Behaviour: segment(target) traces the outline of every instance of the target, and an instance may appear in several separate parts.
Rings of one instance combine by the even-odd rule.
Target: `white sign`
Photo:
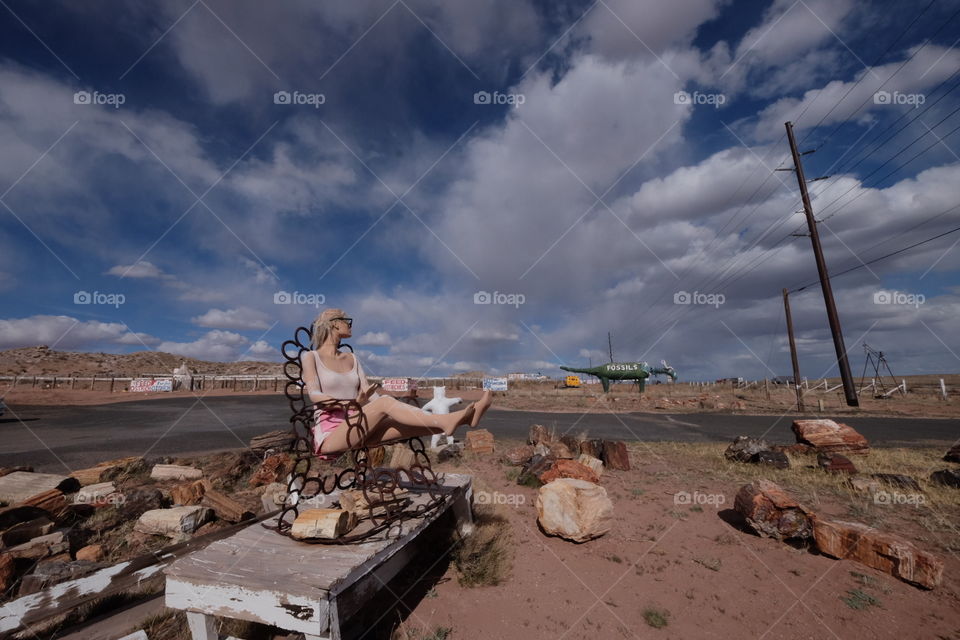
[[[139,378],[131,380],[129,388],[130,392],[148,392],[173,391],[173,380],[169,378],[163,379]]]
[[[411,392],[417,390],[417,381],[411,378],[385,378],[382,382],[382,386],[383,390],[391,392]]]
[[[508,380],[504,377],[483,378],[483,390],[507,391]]]

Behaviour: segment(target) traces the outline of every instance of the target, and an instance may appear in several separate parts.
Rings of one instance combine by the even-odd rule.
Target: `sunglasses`
[[[353,319],[348,317],[338,317],[340,318],[336,318],[332,319],[332,321],[341,320],[347,323],[348,327],[352,328]]]

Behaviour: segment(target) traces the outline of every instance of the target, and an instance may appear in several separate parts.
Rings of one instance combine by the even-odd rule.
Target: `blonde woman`
[[[352,353],[339,351],[341,339],[352,337],[352,320],[339,309],[327,309],[315,319],[312,328],[312,350],[303,352],[301,360],[304,385],[311,402],[316,403],[328,400],[354,400],[362,406],[367,420],[367,433],[363,442],[347,442],[349,427],[342,408],[316,408],[314,416],[314,454],[323,459],[333,459],[352,446],[375,446],[385,441],[437,434],[452,435],[459,426],[467,424],[474,428],[493,401],[491,392],[486,390],[480,400],[469,405],[463,410],[443,415],[430,414],[402,402],[391,396],[375,393],[380,384],[370,384],[357,357]]]

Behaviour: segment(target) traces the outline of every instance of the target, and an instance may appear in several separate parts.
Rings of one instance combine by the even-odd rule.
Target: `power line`
[[[832,280],[840,276],[862,268],[888,258],[905,252],[909,250],[928,243],[956,232],[960,230],[960,226],[954,228],[926,239],[873,259],[832,275],[829,279]],[[820,283],[820,279],[793,290],[790,292],[799,292],[809,287]],[[947,211],[960,207],[959,204]]]
[[[869,67],[875,67],[916,22],[925,14],[937,0],[932,0],[900,33],[874,61]],[[875,91],[879,91],[888,82],[936,36],[960,11],[960,9],[946,20],[934,34],[906,60],[901,64],[899,68],[884,81]],[[812,129],[807,132],[799,144],[802,144],[866,77],[865,72],[831,108]],[[825,137],[821,147],[848,119],[854,115],[870,100],[868,96],[846,120],[839,123],[829,135]]]

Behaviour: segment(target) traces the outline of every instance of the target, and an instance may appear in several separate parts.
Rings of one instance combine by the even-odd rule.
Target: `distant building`
[[[548,377],[538,373],[533,373],[515,372],[513,373],[508,373],[507,376],[508,380],[543,380],[548,379]]]

